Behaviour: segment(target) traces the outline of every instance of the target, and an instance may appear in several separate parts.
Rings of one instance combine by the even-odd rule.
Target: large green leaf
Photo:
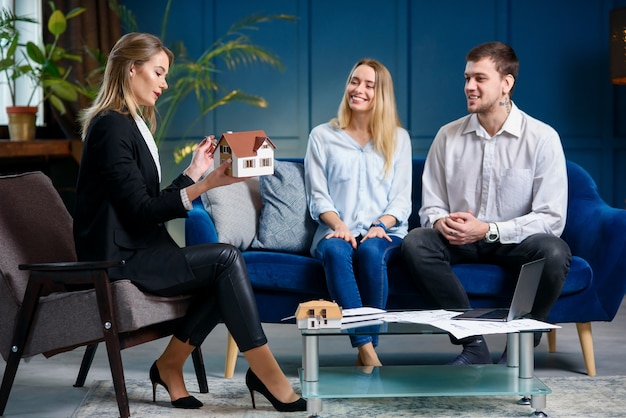
[[[68,12],[65,17],[68,20],[77,16],[85,12],[86,10],[86,8],[82,7],[77,7]]]
[[[64,51],[62,57],[64,59],[65,59],[77,62],[82,62],[82,56],[77,54],[71,54]]]
[[[27,54],[30,59],[36,63],[40,65],[44,64],[46,60],[46,58],[45,54],[37,45],[32,42],[28,42],[26,46]]]
[[[9,47],[7,51],[7,57],[14,57],[15,55],[16,50],[18,46],[18,38],[17,36],[12,40],[11,41]]]
[[[65,15],[58,9],[53,12],[48,21],[48,29],[51,34],[57,37],[64,33],[67,29],[67,21]]]
[[[10,58],[7,58],[0,60],[0,71],[4,71],[10,68],[14,65],[14,60]]]
[[[65,70],[57,66],[53,61],[47,60],[42,67],[42,72],[41,76],[48,78],[59,78],[63,77]]]
[[[64,103],[61,99],[54,95],[50,95],[47,100],[49,100],[51,105],[58,110],[61,115],[64,115],[66,112],[66,108]]]
[[[65,80],[46,80],[43,86],[49,88],[53,93],[53,95],[57,96],[61,99],[67,101],[76,101],[78,98],[78,91],[77,87],[73,84]]]

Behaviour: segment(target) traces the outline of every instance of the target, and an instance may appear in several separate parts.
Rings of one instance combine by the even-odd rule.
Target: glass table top
[[[447,334],[447,331],[428,324],[415,323],[411,322],[385,322],[381,320],[358,322],[345,325],[340,328],[299,329],[303,336],[321,336],[344,335],[375,335],[430,334]],[[550,330],[535,329],[533,330],[519,330],[518,332],[522,333],[540,331],[548,331]]]
[[[309,329],[300,329],[303,336],[312,335],[367,335],[386,334],[390,335],[399,334],[446,334],[447,332],[436,327],[426,324],[411,323],[401,322],[403,323],[393,322],[373,321],[366,324],[358,326],[354,324],[349,328],[331,328]]]

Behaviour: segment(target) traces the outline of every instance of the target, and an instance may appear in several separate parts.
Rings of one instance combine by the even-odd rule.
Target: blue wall
[[[595,179],[605,200],[614,206],[624,208],[626,195],[626,117],[626,86],[612,86],[609,80],[608,41],[610,9],[626,4],[622,1],[598,0],[441,0],[435,1],[385,0],[186,0],[174,2],[166,42],[182,39],[192,55],[204,50],[235,21],[252,14],[290,14],[298,17],[296,22],[277,21],[263,24],[252,35],[253,41],[276,53],[285,65],[285,71],[254,65],[218,75],[218,80],[225,88],[236,88],[265,97],[271,105],[265,110],[234,103],[212,112],[191,132],[194,139],[212,133],[217,135],[227,130],[264,129],[277,145],[279,157],[303,156],[310,128],[335,116],[347,74],[355,61],[366,55],[381,60],[393,74],[401,120],[412,136],[414,156],[424,156],[440,125],[466,114],[463,92],[464,56],[470,48],[485,41],[500,40],[513,45],[522,64],[513,99],[521,109],[553,126],[560,133],[567,158],[584,166]],[[140,30],[160,34],[161,18],[166,1],[121,0],[136,15]],[[179,129],[172,129],[162,148],[162,158],[167,161],[171,149],[181,144]],[[191,103],[177,118],[178,126],[187,126],[195,116]],[[170,174],[183,168],[170,165]]]

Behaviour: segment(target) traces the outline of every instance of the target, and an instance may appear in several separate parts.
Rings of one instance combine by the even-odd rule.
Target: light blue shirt
[[[333,128],[330,122],[316,126],[310,133],[304,160],[305,170],[305,183],[309,208],[312,218],[319,224],[312,242],[311,253],[314,255],[318,242],[333,231],[320,220],[320,214],[331,211],[335,212],[348,227],[354,236],[364,235],[372,223],[385,214],[394,216],[398,221],[396,225],[388,229],[388,234],[402,238],[408,233],[408,219],[411,212],[412,168],[412,154],[409,134],[405,129],[398,127],[396,137],[396,147],[390,171],[385,175],[383,156],[374,149],[371,141],[363,148],[343,130]]]
[[[419,213],[422,226],[431,227],[439,219],[453,212],[464,212],[471,210],[475,217],[484,222],[493,222],[497,224],[501,243],[519,243],[529,236],[538,233],[549,233],[560,237],[565,225],[567,208],[568,186],[565,157],[558,133],[550,126],[527,115],[513,104],[511,111],[502,128],[491,138],[480,124],[476,114],[467,115],[442,127],[437,134],[427,156],[422,181],[422,206]]]

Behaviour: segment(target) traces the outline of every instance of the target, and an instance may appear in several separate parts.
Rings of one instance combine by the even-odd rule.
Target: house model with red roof
[[[263,130],[254,130],[256,131],[232,132],[227,132],[222,135],[217,143],[216,155],[220,158],[215,158],[215,162],[216,166],[231,158],[232,160],[232,167],[230,172],[228,173],[234,177],[250,177],[266,175],[272,175],[274,172],[274,160],[275,146]]]

